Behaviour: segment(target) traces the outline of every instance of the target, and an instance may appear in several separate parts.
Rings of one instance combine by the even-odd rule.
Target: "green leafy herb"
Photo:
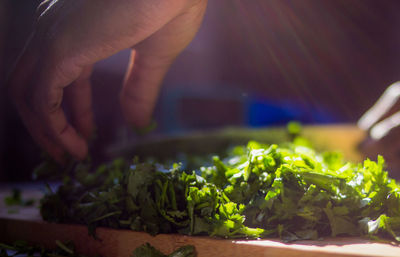
[[[11,190],[13,191],[12,192],[10,196],[6,196],[4,199],[4,204],[5,202],[6,206],[32,206],[34,203],[34,199],[23,199],[22,197],[21,190],[15,188]]]
[[[183,246],[176,250],[172,253],[168,255],[165,255],[152,246],[148,243],[145,244],[135,249],[132,255],[132,257],[194,257],[196,256],[195,249],[193,246],[189,245]]]
[[[133,127],[133,131],[138,135],[145,135],[151,132],[157,128],[157,122],[154,120],[152,120],[147,126],[143,127]]]
[[[314,239],[326,236],[353,235],[388,236],[395,240],[400,240],[400,186],[384,171],[384,159],[379,155],[376,162],[368,159],[361,163],[346,162],[339,152],[316,153],[306,140],[296,135],[290,143],[266,145],[253,141],[249,142],[247,146],[239,146],[229,150],[226,158],[215,156],[211,158],[211,164],[202,166],[192,170],[186,170],[178,163],[168,166],[152,162],[139,162],[137,158],[131,160],[117,159],[110,163],[101,165],[95,169],[88,162],[76,164],[72,170],[71,176],[64,180],[64,184],[55,192],[49,191],[41,203],[41,214],[46,221],[84,224],[88,226],[90,233],[94,234],[95,228],[101,226],[145,231],[151,234],[164,233],[179,233],[191,235],[207,235],[228,238],[246,238],[279,237],[285,240]],[[298,128],[294,125],[293,134],[297,134]]]

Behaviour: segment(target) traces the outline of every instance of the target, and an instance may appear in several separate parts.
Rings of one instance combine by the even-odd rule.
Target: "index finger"
[[[368,130],[377,122],[393,107],[400,97],[400,81],[392,84],[386,89],[382,95],[377,101],[359,120],[357,124],[361,129]]]
[[[36,142],[54,158],[58,161],[62,161],[65,151],[79,159],[83,159],[87,153],[87,146],[85,141],[78,135],[73,127],[68,123],[61,105],[63,96],[63,89],[78,76],[82,69],[78,67],[71,66],[68,73],[66,67],[54,64],[49,56],[41,55],[31,41],[18,62],[9,80],[9,87],[17,109],[21,117],[23,122]]]
[[[62,104],[64,92],[64,88],[70,84],[73,81],[78,78],[83,69],[79,67],[64,62],[52,63],[51,58],[44,58],[41,62],[41,66],[42,68],[37,80],[33,80],[35,91],[33,93],[32,106],[37,119],[43,122],[44,133],[47,133],[48,136],[75,158],[82,159],[87,155],[87,143],[68,122],[63,109]]]

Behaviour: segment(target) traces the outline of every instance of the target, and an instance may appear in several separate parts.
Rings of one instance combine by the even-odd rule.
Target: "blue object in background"
[[[205,130],[231,126],[254,127],[260,127],[286,125],[289,121],[298,121],[304,124],[318,124],[337,123],[342,121],[339,116],[323,108],[322,105],[314,106],[305,104],[298,101],[285,99],[281,100],[273,100],[245,94],[238,92],[230,92],[206,91],[196,92],[192,90],[172,90],[163,95],[161,103],[158,109],[158,119],[160,123],[158,128],[160,133],[178,133],[193,130]]]
[[[333,114],[321,108],[313,108],[310,106],[305,106],[295,102],[286,100],[280,101],[272,101],[265,99],[249,99],[247,109],[247,125],[253,127],[259,127],[275,125],[284,125],[290,121],[295,120],[305,124],[310,123],[316,123],[323,124],[340,122],[340,120]]]

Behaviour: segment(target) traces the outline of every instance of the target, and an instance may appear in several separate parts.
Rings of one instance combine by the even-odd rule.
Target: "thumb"
[[[169,67],[169,64],[160,65],[156,67],[146,64],[145,63],[145,58],[140,56],[141,55],[134,50],[132,50],[129,64],[121,93],[120,100],[123,114],[128,123],[139,128],[149,125],[163,79]]]
[[[150,123],[152,114],[162,81],[170,66],[174,60],[183,50],[188,45],[195,35],[201,23],[207,2],[203,1],[187,10],[183,13],[172,20],[161,29],[141,43],[135,46],[135,50],[132,52],[129,66],[121,94],[121,104],[124,116],[128,122],[137,127],[144,127]]]

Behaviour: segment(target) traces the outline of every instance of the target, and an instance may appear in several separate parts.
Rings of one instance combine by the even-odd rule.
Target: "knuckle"
[[[50,115],[60,110],[62,101],[62,94],[59,94],[59,93],[54,96],[56,97],[50,97],[50,100],[49,98],[47,106],[45,106],[45,107]]]
[[[33,109],[35,112],[41,116],[48,117],[57,114],[57,112],[61,110],[62,97],[62,93],[56,92],[52,94],[50,92],[38,90],[34,92],[33,97],[32,94],[27,93],[25,97],[25,101],[29,107]]]
[[[57,134],[60,135],[64,135],[70,128],[69,124],[68,123],[64,123],[63,126],[59,126],[61,127],[57,130]]]
[[[61,102],[55,101],[51,101],[48,106],[48,113],[50,114],[54,113],[60,108]]]

